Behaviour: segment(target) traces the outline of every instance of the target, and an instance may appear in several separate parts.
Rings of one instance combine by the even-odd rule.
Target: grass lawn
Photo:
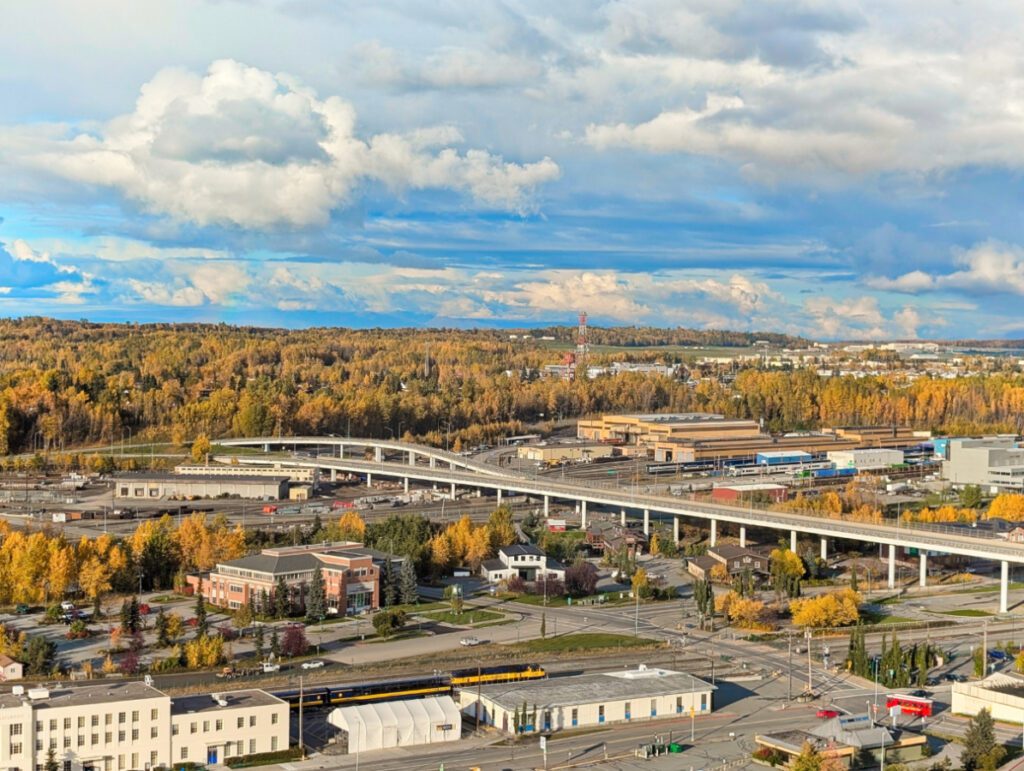
[[[502,614],[484,610],[465,609],[462,614],[454,614],[449,610],[428,612],[417,614],[436,621],[456,625],[473,625],[486,622],[492,622],[502,619]]]
[[[861,611],[860,615],[863,622],[867,624],[876,625],[906,623],[916,621],[911,618],[866,611]]]
[[[396,605],[392,608],[404,611],[407,615],[420,614],[426,611],[443,610],[450,608],[450,603],[443,601],[430,601]]]
[[[538,639],[516,644],[514,648],[531,653],[544,653],[623,648],[648,648],[661,646],[659,642],[651,639],[606,633],[577,633]]]
[[[976,618],[983,617],[990,617],[996,615],[993,613],[978,609],[956,609],[958,610],[942,611],[934,611],[942,615],[955,616]]]

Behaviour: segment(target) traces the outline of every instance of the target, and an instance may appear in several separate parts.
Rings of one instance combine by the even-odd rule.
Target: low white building
[[[172,765],[190,762],[210,765],[223,764],[226,758],[286,750],[289,746],[289,706],[287,702],[262,690],[248,689],[244,690],[189,696],[173,697],[171,707],[171,745]]]
[[[889,468],[904,463],[904,454],[902,450],[879,448],[852,450],[834,451],[827,452],[828,460],[832,462],[837,469],[848,468],[854,468],[860,471]]]
[[[526,544],[516,544],[499,548],[498,558],[483,561],[480,574],[491,583],[498,583],[516,576],[526,581],[532,582],[545,575],[555,580],[563,581],[565,577],[565,567],[557,561],[549,557],[537,546]]]
[[[714,685],[686,673],[640,665],[637,669],[489,686],[478,689],[468,689],[460,692],[460,704],[464,714],[475,717],[479,714],[480,720],[508,733],[550,732],[581,727],[666,718],[694,714],[709,714],[712,710]]]
[[[334,709],[328,717],[328,723],[346,733],[349,754],[399,747],[405,747],[459,740],[461,736],[462,716],[453,699],[449,696],[422,698],[346,706]]]
[[[1024,677],[1001,673],[995,673],[978,682],[954,683],[952,689],[951,711],[955,714],[973,716],[983,709],[988,709],[993,719],[1019,724],[1024,716]]]
[[[0,769],[30,771],[43,768],[50,749],[64,771],[134,771],[161,766],[172,768],[183,762],[220,763],[229,756],[267,752],[289,747],[289,716],[287,703],[264,692],[252,690],[220,694],[216,700],[210,695],[173,698],[141,682],[113,682],[102,684],[51,689],[14,687],[10,694],[0,694]]]

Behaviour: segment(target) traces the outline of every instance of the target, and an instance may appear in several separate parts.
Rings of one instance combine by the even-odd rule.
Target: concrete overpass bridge
[[[333,457],[344,459],[354,451],[372,451],[375,462],[382,462],[386,454],[392,453],[402,455],[410,466],[416,466],[421,460],[431,468],[439,466],[473,472],[486,476],[511,476],[513,472],[454,453],[429,446],[398,441],[347,437],[303,437],[269,437],[221,439],[214,444],[227,448],[234,447],[261,448],[265,453],[277,448],[298,453],[299,449],[314,450],[317,457]],[[238,457],[239,463],[259,462],[258,456]]]
[[[999,613],[1008,612],[1009,564],[1024,564],[1024,544],[1012,543],[987,533],[967,533],[932,525],[874,524],[690,500],[673,496],[640,493],[629,489],[590,482],[533,477],[473,461],[462,456],[418,445],[383,440],[322,437],[220,440],[220,446],[258,446],[266,450],[305,447],[338,449],[314,456],[295,454],[286,459],[288,464],[325,470],[335,478],[338,471],[365,476],[369,485],[375,476],[403,480],[407,490],[410,480],[448,486],[454,499],[458,487],[494,491],[499,502],[503,493],[523,494],[542,500],[546,515],[553,499],[578,505],[584,529],[589,505],[604,506],[619,510],[623,526],[629,517],[642,518],[644,532],[649,534],[651,514],[673,519],[674,538],[678,542],[680,518],[703,521],[709,527],[711,546],[717,542],[719,522],[739,526],[740,545],[745,545],[748,526],[788,532],[793,550],[800,534],[819,537],[822,559],[827,557],[829,540],[843,539],[888,547],[888,587],[896,587],[896,547],[919,549],[919,584],[926,586],[928,554],[950,554],[996,561],[1000,566]],[[345,456],[348,447],[372,450],[375,460]],[[273,459],[239,455],[239,464],[281,462],[281,458]],[[388,455],[398,455],[401,460],[388,460]]]

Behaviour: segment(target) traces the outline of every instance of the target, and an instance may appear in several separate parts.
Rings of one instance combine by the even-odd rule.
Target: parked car
[[[832,709],[819,709],[816,714],[817,717],[823,719],[830,719],[835,718],[839,716],[839,711]]]
[[[75,610],[75,604],[69,601],[63,601],[60,606],[62,611],[66,613],[70,612]]]
[[[15,608],[15,613],[19,615],[24,615],[29,613],[30,609],[28,605],[23,603],[18,603]]]
[[[270,662],[263,662],[261,668],[263,673],[275,673],[280,671],[281,667],[279,664]]]
[[[302,663],[301,667],[304,669],[309,670],[321,668],[325,667],[325,662],[318,660],[311,660]]]
[[[480,644],[480,640],[477,638],[472,636],[460,638],[460,644],[464,646],[469,647],[475,646]]]

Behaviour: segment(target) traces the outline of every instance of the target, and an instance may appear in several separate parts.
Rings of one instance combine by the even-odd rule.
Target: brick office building
[[[283,579],[291,590],[300,592],[311,583],[317,565],[321,569],[325,585],[326,602],[329,612],[348,614],[379,608],[380,602],[380,578],[383,562],[392,557],[366,548],[356,542],[335,542],[318,544],[269,548],[258,554],[217,564],[211,572],[188,575],[187,582],[194,593],[201,588],[206,599],[213,604],[235,610],[252,600],[258,603],[263,594],[272,599],[279,577]]]

